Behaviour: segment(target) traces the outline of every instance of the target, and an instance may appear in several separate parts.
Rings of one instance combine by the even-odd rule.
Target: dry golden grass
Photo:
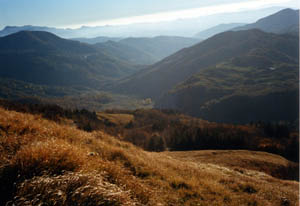
[[[97,112],[97,115],[98,119],[103,121],[109,123],[116,125],[125,125],[129,123],[134,120],[134,116],[130,114],[110,114],[102,112]]]
[[[146,152],[128,143],[123,142],[100,131],[91,133],[84,132],[70,126],[60,125],[37,116],[8,111],[0,108],[0,188],[1,196],[0,205],[8,201],[8,205],[38,205],[42,203],[46,205],[235,205],[298,205],[298,182],[282,180],[270,176],[264,173],[251,170],[243,173],[223,164],[214,164],[203,161],[195,162],[174,157],[171,153],[154,153]],[[279,163],[283,160],[278,158]]]
[[[199,151],[171,152],[166,152],[166,154],[172,157],[183,161],[187,161],[195,163],[209,163],[222,166],[233,169],[242,173],[244,171],[248,170],[252,170],[256,171],[263,172],[277,178],[295,180],[297,179],[297,175],[299,172],[298,168],[299,164],[290,161],[278,155],[273,154],[265,152],[242,150],[201,150]]]

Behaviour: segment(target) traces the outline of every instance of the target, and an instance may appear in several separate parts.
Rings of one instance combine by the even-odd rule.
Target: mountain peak
[[[299,9],[298,9],[287,8],[283,9],[276,13],[280,13],[291,12],[296,12],[294,11],[298,12],[297,11],[299,12]]]
[[[269,16],[260,19],[254,23],[253,24],[249,24],[239,27],[233,29],[236,30],[246,30],[255,28],[260,29],[266,32],[277,33],[277,34],[288,33],[298,33],[297,31],[299,27],[299,10],[296,10],[288,8],[286,9],[280,10],[280,11]]]
[[[42,52],[58,51],[62,52],[73,53],[94,53],[96,49],[92,47],[88,46],[76,41],[68,40],[59,37],[49,32],[41,31],[29,31],[21,31],[9,35],[4,37],[0,37],[0,50],[6,50],[4,49],[23,51],[27,50]]]
[[[5,26],[3,30],[14,29],[12,28],[17,28],[17,26]]]
[[[26,30],[22,30],[20,31],[15,33],[8,36],[15,36],[13,35],[18,36],[25,35],[29,36],[42,37],[53,37],[61,39],[61,38],[49,32],[43,31],[34,31]]]
[[[60,40],[61,38],[51,33],[43,31],[33,31],[24,30],[17,32],[1,38],[0,39],[4,40],[9,41],[11,40],[16,41],[16,46],[21,46],[20,45],[18,45],[18,41],[22,41],[22,43],[26,43],[27,45],[26,41],[30,41],[31,43],[39,41],[40,43],[45,41],[45,43],[51,41],[56,40]]]

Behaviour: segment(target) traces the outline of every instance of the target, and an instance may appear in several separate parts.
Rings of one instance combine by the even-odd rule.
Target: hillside
[[[135,65],[149,65],[156,62],[157,58],[150,54],[148,52],[141,49],[138,49],[129,45],[118,42],[110,41],[108,41],[104,43],[98,43],[94,45],[96,47],[101,50],[105,51],[107,55],[113,56],[124,61],[127,61]]]
[[[237,205],[298,205],[299,182],[283,180],[265,174],[264,171],[285,165],[289,168],[290,163],[282,158],[274,155],[267,155],[263,153],[245,152],[244,156],[251,157],[260,163],[254,168],[233,168],[217,161],[213,163],[207,161],[200,162],[196,160],[186,161],[175,153],[155,153],[146,152],[128,143],[123,142],[101,131],[89,133],[75,129],[71,121],[63,121],[59,124],[42,118],[38,115],[32,115],[9,111],[0,108],[0,133],[2,137],[0,141],[0,181],[5,184],[0,185],[1,196],[0,205],[19,205],[38,205],[42,204],[53,205],[137,205]],[[274,167],[262,167],[260,171],[258,165],[271,161]],[[238,153],[233,152],[231,157],[242,154],[242,151]]]
[[[256,54],[261,57],[257,63],[267,67],[272,66],[273,62],[279,63],[298,64],[298,38],[293,36],[279,35],[269,33],[265,33],[259,30],[247,30],[245,31],[239,31],[235,32],[231,31],[222,33],[214,36],[194,46],[182,50],[170,56],[140,72],[124,79],[120,84],[116,86],[115,90],[121,92],[138,95],[146,98],[150,97],[156,100],[163,94],[170,90],[176,85],[184,81],[204,69],[212,66],[213,67],[223,62],[229,61],[233,58],[248,56],[247,61],[243,64],[252,63],[257,64],[249,59]]]
[[[238,27],[246,25],[242,23],[230,23],[228,24],[220,24],[205,30],[201,31],[194,36],[197,38],[202,39],[206,39],[211,37],[219,33],[231,30],[232,29]]]
[[[101,87],[102,82],[110,79],[123,77],[130,74],[134,71],[133,67],[128,63],[108,55],[92,46],[75,41],[68,40],[60,38],[48,32],[32,31],[22,31],[17,33],[0,38],[0,65],[1,63],[0,76],[3,78],[9,78],[37,84],[59,86],[72,86],[77,85],[95,87]]]
[[[269,174],[269,175],[284,179],[292,178],[293,172],[292,173],[293,164],[288,161],[280,156],[272,154],[265,152],[252,151],[244,150],[201,150],[195,151],[164,152],[168,155],[175,159],[181,160],[186,162],[197,163],[195,164],[204,163],[218,165],[233,170],[237,171],[243,174],[249,172],[248,174],[254,171]],[[292,175],[289,177],[287,176]]]
[[[238,30],[259,29],[266,32],[270,32],[279,34],[288,33],[293,34],[297,36],[299,35],[299,10],[288,9],[284,9],[274,14],[258,20],[258,21],[252,24],[250,24],[232,29],[236,31]]]
[[[122,140],[130,142],[148,151],[175,151],[225,149],[238,149],[268,152],[279,155],[295,162],[299,162],[299,148],[298,127],[297,123],[283,122],[266,122],[260,121],[242,125],[237,125],[211,122],[190,116],[171,110],[146,109],[146,108],[132,110],[116,109],[116,106],[101,112],[92,112],[86,109],[86,105],[79,110],[80,106],[72,107],[82,100],[87,104],[95,105],[94,111],[102,107],[92,101],[101,103],[110,102],[114,96],[110,96],[104,93],[99,93],[98,96],[86,97],[81,95],[68,101],[68,97],[64,99],[65,103],[64,108],[54,104],[53,100],[51,104],[35,99],[21,99],[17,101],[0,100],[0,106],[6,109],[21,112],[25,112],[37,115],[41,115],[45,118],[58,122],[73,122],[73,125],[80,129],[90,132],[95,131],[103,131]],[[137,104],[132,100],[128,100],[132,105]]]
[[[237,66],[237,59],[231,59],[233,63],[224,64],[220,64],[214,67],[207,68],[180,84],[158,101],[156,106],[162,108],[170,108],[177,109],[192,115],[199,116],[210,121],[237,123],[248,123],[252,121],[282,121],[294,121],[298,119],[298,93],[299,89],[298,80],[299,73],[297,64],[286,64],[272,61],[268,59],[270,65],[268,65],[261,56],[247,56],[237,58],[241,62],[250,62],[252,65],[246,64]],[[251,62],[258,63],[258,62],[263,61],[264,68]]]

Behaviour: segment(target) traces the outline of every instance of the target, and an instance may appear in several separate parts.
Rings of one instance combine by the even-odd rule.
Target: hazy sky
[[[246,0],[242,1],[234,0],[0,0],[0,29],[8,25],[12,26],[29,25],[49,26],[60,27],[79,27],[85,25],[90,26],[113,25],[137,23],[167,21],[178,19],[194,18],[207,15],[220,13],[244,11],[275,6],[299,8],[299,0]]]

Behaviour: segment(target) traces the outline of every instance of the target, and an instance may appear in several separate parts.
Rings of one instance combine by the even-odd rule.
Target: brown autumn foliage
[[[10,111],[0,108],[0,188],[1,194],[0,205],[17,205],[130,205],[268,205],[298,205],[298,182],[281,180],[255,170],[244,169],[244,173],[221,165],[202,162],[188,162],[164,153],[156,153],[146,152],[129,143],[123,142],[101,131],[85,132],[62,122],[58,124],[52,121],[46,120],[39,115],[31,115]],[[279,157],[275,155],[270,155],[275,162]],[[264,160],[264,154],[260,155],[260,161]]]
[[[215,123],[184,115],[172,110],[142,109],[132,111],[128,110],[109,110],[99,113],[89,111],[85,109],[78,110],[64,109],[56,105],[41,104],[23,103],[1,100],[0,105],[3,105],[7,109],[35,114],[39,114],[48,119],[58,122],[62,122],[69,118],[78,128],[89,132],[97,130],[101,130],[106,132],[121,139],[132,143],[149,151],[162,151],[169,150],[174,151],[208,149],[242,149],[264,151],[280,155],[295,162],[299,162],[299,141],[298,128],[291,123],[285,122],[276,123],[264,122],[249,123],[248,125],[239,125]]]

